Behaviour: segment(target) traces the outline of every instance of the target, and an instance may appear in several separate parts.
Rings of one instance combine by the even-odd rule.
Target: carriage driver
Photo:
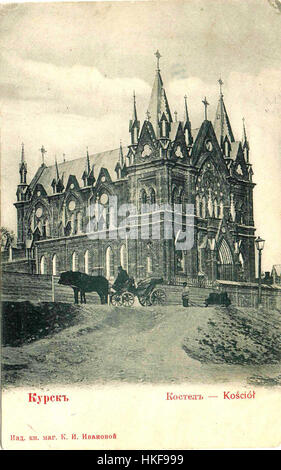
[[[115,291],[120,291],[125,285],[129,278],[127,271],[122,268],[122,266],[119,266],[118,269],[118,274],[116,279],[112,287]]]

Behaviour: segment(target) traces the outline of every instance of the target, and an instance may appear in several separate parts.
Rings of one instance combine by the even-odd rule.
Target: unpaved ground
[[[213,383],[239,382],[243,383],[276,385],[280,384],[281,372],[277,348],[273,360],[264,359],[264,349],[254,341],[256,332],[251,338],[250,332],[257,331],[257,324],[260,332],[259,341],[264,337],[267,345],[280,334],[279,311],[273,314],[267,313],[267,323],[259,318],[259,312],[251,312],[248,322],[246,313],[241,311],[244,324],[234,321],[235,309],[228,323],[227,309],[211,307],[205,308],[191,307],[186,309],[181,307],[152,307],[148,308],[136,307],[130,308],[92,305],[78,307],[79,323],[44,338],[19,347],[6,347],[2,349],[3,367],[3,387],[56,384],[88,384],[96,382],[135,382],[162,383],[166,382]],[[216,354],[214,347],[223,342],[229,354],[237,349],[243,350],[245,343],[248,350],[259,352],[254,363],[241,362],[231,363],[224,356]],[[212,347],[209,340],[205,345],[206,334],[213,339]],[[239,342],[237,346],[237,328],[239,328]]]

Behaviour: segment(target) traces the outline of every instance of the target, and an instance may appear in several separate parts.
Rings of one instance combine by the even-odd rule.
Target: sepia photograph
[[[0,2],[1,288],[1,443],[3,450],[98,450],[279,448],[281,440],[281,209],[281,0],[140,0],[136,1],[43,2]],[[102,464],[115,463],[105,454]]]

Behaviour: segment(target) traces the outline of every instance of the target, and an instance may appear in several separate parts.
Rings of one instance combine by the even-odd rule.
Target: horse
[[[58,283],[62,285],[67,285],[73,288],[74,294],[74,303],[78,305],[79,291],[80,293],[80,299],[81,303],[86,303],[86,292],[97,292],[100,298],[102,304],[107,304],[108,299],[108,295],[109,285],[108,281],[105,277],[101,276],[91,276],[81,272],[77,271],[67,271],[61,273]]]

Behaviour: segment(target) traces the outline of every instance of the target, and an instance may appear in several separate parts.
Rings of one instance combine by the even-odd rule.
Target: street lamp
[[[260,237],[258,237],[255,241],[256,247],[258,251],[258,306],[262,305],[261,304],[261,254],[264,247],[265,240],[264,240]]]

